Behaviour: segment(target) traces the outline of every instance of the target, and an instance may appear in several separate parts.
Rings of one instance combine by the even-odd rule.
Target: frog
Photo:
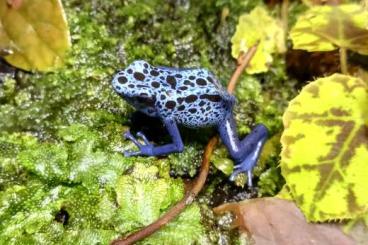
[[[161,66],[154,66],[143,60],[136,60],[122,70],[116,73],[112,80],[112,86],[116,93],[120,96],[137,110],[149,116],[160,118],[171,138],[171,142],[163,145],[155,145],[140,131],[135,136],[128,130],[123,135],[126,139],[131,141],[138,147],[138,151],[124,151],[125,157],[137,156],[157,156],[183,152],[184,148],[178,125],[191,128],[213,127],[217,129],[219,136],[235,163],[234,169],[229,179],[233,182],[238,174],[243,173],[247,174],[248,186],[252,187],[252,171],[256,164],[269,133],[267,127],[263,124],[256,125],[248,135],[240,140],[238,136],[236,122],[234,118],[233,108],[236,101],[235,97],[226,91],[213,73],[204,68],[181,68]]]

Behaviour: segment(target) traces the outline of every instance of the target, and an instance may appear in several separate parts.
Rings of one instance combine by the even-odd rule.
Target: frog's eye
[[[147,69],[151,67],[149,63],[143,60],[137,60],[135,61],[130,65],[133,66],[135,71],[142,71],[143,69]]]

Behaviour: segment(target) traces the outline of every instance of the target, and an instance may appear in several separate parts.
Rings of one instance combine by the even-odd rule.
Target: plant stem
[[[340,62],[341,72],[346,75],[348,74],[348,70],[347,57],[347,52],[346,48],[340,47],[339,51],[340,55]]]
[[[289,4],[289,0],[284,0],[282,1],[281,12],[281,17],[283,28],[285,35],[285,40],[287,39],[288,29],[288,12]]]
[[[205,148],[201,166],[200,171],[198,177],[194,181],[193,187],[188,191],[182,200],[177,203],[167,212],[157,220],[153,223],[134,233],[122,239],[118,239],[111,242],[112,245],[129,245],[134,243],[147,237],[155,232],[165,225],[173,219],[183,211],[185,207],[191,204],[195,199],[195,198],[202,189],[206,181],[208,175],[210,163],[210,158],[214,149],[217,144],[219,140],[217,136],[210,139]],[[239,56],[236,70],[234,72],[228,84],[227,89],[229,93],[233,93],[239,77],[250,62],[256,51],[258,44],[256,44],[248,50],[248,52]]]
[[[248,66],[255,53],[257,49],[258,43],[257,44],[253,46],[249,49],[247,53],[242,53],[237,60],[237,67],[232,76],[228,84],[227,89],[228,92],[231,93],[234,91],[239,77],[247,66]]]

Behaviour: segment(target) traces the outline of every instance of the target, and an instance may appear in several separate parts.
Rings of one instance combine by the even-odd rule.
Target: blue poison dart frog
[[[184,147],[177,124],[192,128],[207,127],[213,126],[217,128],[221,139],[227,148],[236,165],[230,179],[233,180],[240,172],[246,172],[248,176],[248,185],[252,187],[252,170],[257,161],[268,134],[267,128],[261,124],[257,125],[250,134],[240,141],[236,129],[236,125],[232,111],[236,97],[229,94],[220,84],[214,75],[206,69],[196,68],[185,68],[155,67],[144,61],[139,60],[134,62],[125,69],[117,73],[112,82],[113,87],[117,93],[138,110],[150,116],[160,118],[164,124],[172,139],[172,143],[156,146],[151,143],[141,131],[136,134],[143,140],[144,144],[140,143],[129,131],[124,133],[124,137],[132,141],[140,149],[136,151],[126,151],[125,156],[143,155],[148,156],[165,155],[175,152],[182,152]]]

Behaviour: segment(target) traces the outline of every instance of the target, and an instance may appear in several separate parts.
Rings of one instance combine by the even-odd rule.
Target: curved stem
[[[219,140],[217,136],[210,139],[205,148],[201,166],[200,171],[198,176],[195,180],[193,186],[186,194],[183,199],[176,203],[172,208],[153,223],[134,233],[122,239],[118,239],[111,242],[112,245],[129,245],[134,243],[147,237],[155,232],[165,225],[173,219],[179,214],[183,211],[186,206],[191,204],[195,199],[195,198],[202,189],[206,181],[208,175],[210,163],[210,158],[214,149],[217,144]],[[238,63],[237,67],[232,76],[228,84],[227,89],[229,93],[233,92],[237,83],[239,77],[242,73],[251,60],[255,53],[257,48],[257,44],[248,50],[248,52],[240,55],[238,59]]]
[[[249,49],[247,53],[242,53],[237,60],[237,67],[232,76],[228,84],[227,89],[228,92],[231,93],[234,91],[239,77],[247,66],[248,66],[255,53],[257,49],[258,43],[257,44],[253,46]]]

